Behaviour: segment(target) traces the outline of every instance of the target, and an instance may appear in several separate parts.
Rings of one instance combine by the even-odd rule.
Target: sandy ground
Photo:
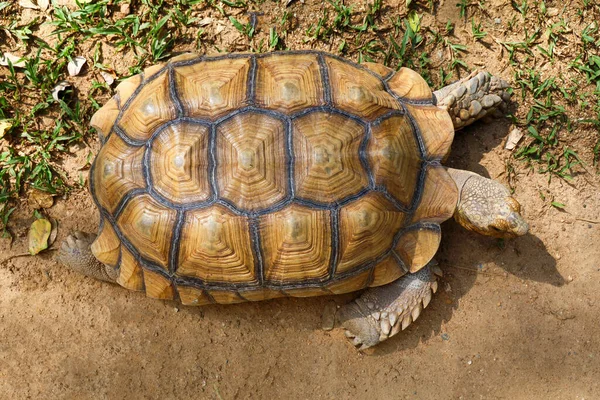
[[[328,332],[321,330],[321,315],[328,302],[343,304],[355,295],[301,299],[281,299],[259,303],[196,308],[149,299],[143,295],[77,275],[56,263],[52,250],[37,257],[15,257],[0,265],[0,399],[117,399],[121,398],[292,399],[431,399],[600,399],[600,336],[597,332],[600,318],[600,213],[599,178],[594,169],[577,174],[571,182],[539,174],[512,160],[517,172],[512,183],[532,229],[527,236],[502,243],[469,233],[450,220],[443,225],[444,236],[438,258],[445,273],[439,291],[421,317],[404,332],[364,354],[355,350],[338,329]],[[475,171],[506,182],[505,165],[510,156],[503,143],[512,126],[504,119],[488,124],[479,124],[458,133],[448,165]],[[59,242],[73,229],[95,232],[98,215],[86,190],[58,200],[46,213],[59,221]],[[0,259],[26,252],[26,230],[33,218],[25,203],[13,215],[10,227],[15,237],[14,244],[0,243]],[[585,156],[592,142],[590,131],[574,131],[571,145]],[[88,150],[75,145],[71,165],[81,165]],[[551,207],[547,197],[555,194],[568,205],[564,211]],[[469,57],[486,60],[487,49],[474,46]],[[444,24],[448,13],[457,13],[453,1],[450,8],[441,8],[439,18]],[[510,71],[494,63],[487,67],[510,79]]]

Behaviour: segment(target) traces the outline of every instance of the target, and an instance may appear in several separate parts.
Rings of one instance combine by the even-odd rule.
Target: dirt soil
[[[79,276],[55,262],[53,250],[36,257],[14,257],[0,265],[0,399],[118,399],[122,398],[281,399],[432,399],[600,399],[600,309],[600,215],[599,176],[593,168],[579,173],[569,182],[533,171],[524,164],[512,161],[517,173],[511,181],[531,228],[527,236],[503,242],[469,233],[452,221],[444,223],[442,245],[437,257],[445,274],[435,297],[419,319],[402,333],[364,354],[355,350],[339,328],[329,332],[321,330],[321,314],[330,301],[343,305],[356,295],[299,299],[290,298],[256,303],[196,308],[150,299],[117,286]],[[506,183],[505,165],[512,153],[504,149],[505,137],[513,127],[507,119],[477,125],[458,133],[448,165],[475,171]],[[99,217],[86,190],[56,200],[46,214],[59,221],[58,243],[75,229],[95,232]],[[25,201],[11,217],[10,228],[16,240],[0,244],[0,260],[27,252],[27,230],[33,218]],[[511,80],[512,72],[495,47],[471,42],[467,62],[480,61],[481,67]],[[449,18],[471,28],[459,19],[455,1],[447,1],[422,23],[444,26]],[[591,166],[592,132],[574,131],[571,144]],[[63,164],[70,176],[76,176],[89,150],[82,144],[71,149],[72,158]],[[488,10],[491,18],[506,18],[515,11],[501,1],[490,1]],[[310,1],[290,5],[292,11],[308,20],[320,3]],[[547,197],[556,195],[568,205],[563,211],[550,205]],[[312,44],[289,41],[296,48],[310,48]],[[235,38],[224,48],[236,47],[237,31],[228,32]],[[457,34],[468,42],[470,37],[457,28]],[[270,7],[282,7],[274,3],[264,3]],[[90,144],[97,152],[98,142]]]

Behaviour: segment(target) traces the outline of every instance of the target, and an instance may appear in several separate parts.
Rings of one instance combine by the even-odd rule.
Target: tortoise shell
[[[436,106],[429,86],[416,72],[402,67],[398,72],[377,64],[356,64],[316,50],[262,54],[230,54],[209,57],[187,54],[150,68],[118,85],[115,96],[94,115],[90,124],[98,130],[103,145],[90,171],[90,190],[101,214],[100,233],[92,246],[93,254],[103,263],[116,269],[120,285],[160,299],[179,299],[185,304],[230,303],[286,296],[307,296],[348,292],[389,283],[409,271],[414,272],[426,264],[436,252],[440,241],[440,223],[453,215],[457,200],[457,187],[440,163],[448,152],[455,132],[448,112]]]

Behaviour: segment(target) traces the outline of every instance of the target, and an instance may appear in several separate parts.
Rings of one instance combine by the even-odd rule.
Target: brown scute
[[[130,199],[119,216],[117,223],[120,230],[133,246],[147,259],[156,263],[168,271],[169,263],[169,251],[173,235],[173,231],[175,226],[177,212],[162,205],[155,200],[148,194],[143,194]]]
[[[293,125],[293,141],[295,152],[304,156],[295,158],[295,168],[296,192],[299,197],[320,202],[329,203],[357,193],[364,189],[368,184],[368,178],[361,163],[359,156],[359,149],[364,136],[364,128],[355,121],[338,114],[319,112],[314,112],[294,120]]]
[[[208,293],[213,298],[216,303],[223,304],[232,304],[239,303],[247,301],[239,295],[236,291],[220,290],[209,290]]]
[[[332,293],[324,288],[320,287],[302,287],[304,288],[287,289],[283,292],[288,296],[295,297],[310,297],[327,295]]]
[[[403,67],[394,74],[388,81],[388,85],[393,92],[398,96],[406,100],[432,103],[433,95],[431,89],[425,80],[416,72],[408,68]]]
[[[207,282],[256,283],[255,269],[248,218],[241,216],[237,216],[224,207],[216,205],[206,208],[187,212],[185,218],[179,250],[179,265],[177,271],[178,276],[198,278]]]
[[[340,212],[340,259],[336,270],[337,274],[343,273],[363,264],[372,261],[385,252],[391,247],[395,233],[399,231],[405,219],[405,214],[397,210],[393,204],[380,193],[370,193],[341,208]]]
[[[120,82],[115,89],[119,102],[119,106],[122,110],[125,105],[130,98],[140,85],[142,82],[142,75],[136,75]]]
[[[398,243],[395,248],[395,251],[409,269],[412,274],[425,266],[434,256],[438,249],[441,238],[441,232],[438,225],[437,228],[429,227],[419,227],[410,229],[401,236]]]
[[[257,290],[248,290],[239,292],[240,296],[249,301],[260,301],[284,297],[285,295],[283,292],[269,289],[262,288]]]
[[[435,230],[405,230],[407,225],[426,226],[442,222],[453,214],[457,195],[455,184],[438,162],[449,150],[453,134],[448,114],[431,103],[431,91],[417,73],[403,68],[397,72],[378,64],[368,63],[358,66],[322,52],[302,52],[203,56],[184,54],[124,81],[116,88],[117,95],[94,116],[92,123],[107,137],[91,171],[92,193],[108,223],[95,244],[98,258],[118,268],[117,282],[131,290],[145,290],[150,297],[181,300],[182,304],[197,305],[263,300],[286,296],[306,297],[330,293],[345,293],[394,281],[409,269],[416,270],[436,252],[440,240]],[[108,222],[113,220],[115,233]]]
[[[324,105],[325,103],[318,60],[316,55],[311,54],[293,55],[284,58],[278,57],[269,57],[258,59],[258,65],[256,95],[256,102],[259,106],[288,114],[310,107]]]
[[[424,221],[440,223],[450,218],[454,213],[458,199],[458,190],[454,181],[443,166],[430,164],[427,168],[423,191],[419,204],[414,213],[412,221],[414,223]]]
[[[206,305],[212,303],[210,299],[206,294],[204,290],[195,288],[190,286],[186,286],[178,285],[177,288],[180,300],[183,305],[198,306]]]
[[[117,278],[117,283],[126,288],[131,290],[138,291],[144,290],[144,282],[143,271],[138,260],[134,256],[127,248],[123,246],[119,271],[119,274]]]
[[[93,186],[92,190],[95,194],[99,204],[110,212],[114,212],[122,199],[128,192],[134,189],[140,189],[145,187],[145,182],[142,170],[142,161],[144,153],[144,147],[131,147],[126,143],[117,135],[111,135],[100,151],[96,158],[94,167],[91,172],[93,175]]]
[[[216,174],[218,178],[220,196],[243,209],[253,210],[267,208],[277,203],[285,198],[288,191],[287,170],[285,150],[285,129],[281,121],[265,114],[253,113],[244,113],[235,116],[217,127],[216,154],[218,160]]]
[[[332,100],[335,106],[340,109],[356,115],[367,120],[372,120],[390,111],[401,109],[400,105],[391,94],[386,91],[381,80],[364,71],[360,71],[354,66],[330,57],[326,57],[332,93]]]
[[[186,66],[177,67],[174,69],[177,92],[181,100],[185,115],[191,117],[214,119],[224,115],[244,105],[247,101],[247,86],[248,72],[250,68],[250,59],[245,57],[240,59],[230,59],[202,62]]]
[[[406,116],[392,116],[371,128],[371,137],[368,148],[369,160],[377,185],[384,185],[392,196],[407,208],[410,206],[415,192],[420,171],[421,158],[419,152],[418,145],[413,132],[412,127]]]
[[[208,199],[211,194],[208,173],[208,143],[209,129],[205,126],[185,122],[181,122],[169,126],[157,136],[152,145],[150,159],[150,170],[155,190],[164,197],[175,203],[182,204],[204,201]]]
[[[372,62],[363,62],[361,65],[365,67],[371,71],[379,75],[379,77],[383,79],[389,75],[394,72],[394,70],[381,64],[376,63]]]
[[[169,59],[169,63],[171,64],[181,62],[190,61],[195,59],[199,59],[201,57],[197,54],[193,53],[184,53]]]
[[[147,269],[143,269],[145,288],[147,297],[158,299],[166,300],[170,300],[174,299],[174,292],[172,284],[170,280],[158,273]]]
[[[369,286],[372,287],[381,286],[392,282],[404,275],[408,272],[405,266],[392,254],[390,254],[376,265],[374,269],[373,276],[373,280]]]
[[[160,70],[164,68],[165,64],[166,63],[160,63],[149,67],[144,70],[144,75],[145,79],[148,79],[153,77],[153,75],[157,74]]]
[[[117,102],[115,98],[111,98],[104,106],[93,115],[90,121],[90,125],[97,131],[100,138],[101,142],[104,142],[105,138],[109,135],[116,120],[120,112]]]
[[[116,268],[119,259],[121,243],[112,226],[108,221],[105,221],[98,235],[91,246],[91,250],[94,257],[104,264]]]
[[[357,274],[352,275],[343,279],[338,280],[331,283],[326,286],[329,291],[334,294],[340,294],[347,293],[359,290],[364,288],[368,286],[372,272],[371,268],[361,272]]]
[[[441,160],[445,158],[449,152],[454,136],[454,127],[451,118],[447,111],[436,106],[407,105],[406,108],[412,115],[420,129],[423,140],[426,150],[426,158],[429,160]]]
[[[330,210],[316,210],[306,207],[295,205],[291,205],[279,211],[260,217],[260,232],[262,239],[262,248],[265,274],[265,278],[269,283],[280,284],[295,282],[301,282],[308,279],[316,279],[323,280],[327,278],[330,261],[331,241]]]
[[[128,137],[134,140],[143,141],[148,140],[157,128],[161,125],[176,118],[177,116],[177,110],[174,101],[171,97],[169,86],[169,75],[168,71],[164,71],[157,77],[146,83],[133,99],[122,116],[119,122],[119,126],[123,129]]]

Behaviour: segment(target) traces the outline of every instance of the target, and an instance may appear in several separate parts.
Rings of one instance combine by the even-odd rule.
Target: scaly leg
[[[509,86],[507,82],[496,76],[492,76],[486,72],[472,73],[469,77],[465,78],[434,92],[438,106],[446,108],[452,118],[455,130],[460,129],[486,116],[500,116],[506,111],[508,102],[511,96],[508,90]]]
[[[90,277],[109,282],[115,283],[117,278],[116,273],[112,268],[106,266],[98,261],[91,252],[90,247],[96,236],[92,234],[77,231],[72,235],[68,236],[62,244],[57,257],[58,261],[76,271]]]
[[[437,289],[437,279],[436,275],[441,276],[441,271],[434,260],[415,273],[405,275],[393,282],[383,286],[370,288],[358,298],[340,309],[338,316],[339,321],[345,329],[346,336],[351,339],[353,344],[362,350],[373,346],[397,334],[400,330],[404,330],[411,323],[418,318],[421,312],[430,302],[432,295]]]

